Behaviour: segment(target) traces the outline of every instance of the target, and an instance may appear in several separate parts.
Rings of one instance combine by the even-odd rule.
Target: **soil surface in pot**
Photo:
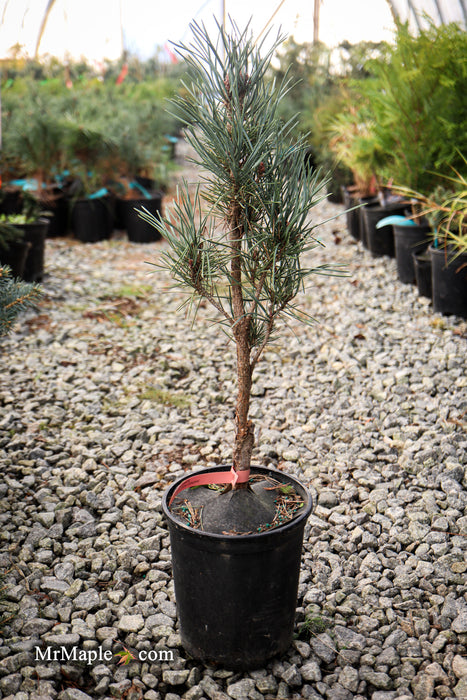
[[[280,526],[293,519],[304,505],[303,499],[290,484],[280,482],[273,478],[255,475],[250,478],[247,488],[233,490],[213,485],[195,487],[184,490],[175,498],[171,507],[172,514],[190,527],[214,534],[231,535],[247,535],[262,532]]]

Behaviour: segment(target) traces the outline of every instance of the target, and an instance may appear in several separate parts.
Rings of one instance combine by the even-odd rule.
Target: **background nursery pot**
[[[25,215],[10,215],[10,221],[8,225],[17,232],[17,236],[7,242],[6,248],[0,251],[0,262],[11,267],[13,274],[27,282],[40,282],[44,274],[45,242],[49,223],[47,219],[42,218],[25,221]]]
[[[251,473],[269,476],[293,486],[305,503],[297,515],[286,524],[257,534],[239,535],[219,535],[191,528],[171,513],[169,503],[177,487],[189,477],[183,476],[164,493],[163,510],[169,526],[175,591],[182,643],[185,649],[194,657],[204,662],[214,662],[233,669],[243,669],[259,667],[272,657],[285,652],[292,642],[304,528],[312,507],[312,499],[308,490],[295,479],[278,471],[254,466]],[[218,466],[201,473],[219,471]]]
[[[150,196],[142,198],[124,199],[119,200],[118,204],[121,224],[127,232],[129,241],[137,243],[148,243],[157,241],[161,239],[160,233],[139,216],[138,210],[144,209],[154,216],[160,217],[162,210],[162,192],[152,192]]]
[[[109,239],[112,233],[114,225],[114,209],[112,199],[108,196],[96,198],[84,198],[78,199],[73,203],[71,213],[71,229],[76,238],[82,242],[96,242]]]
[[[453,260],[453,249],[444,247],[438,248],[430,246],[430,252],[432,268],[432,290],[433,310],[446,315],[455,315],[467,319],[467,253],[458,254]]]
[[[362,208],[362,212],[366,235],[366,245],[373,257],[384,256],[395,257],[394,234],[392,225],[376,225],[390,215],[402,215],[407,207],[407,203],[400,203],[382,207],[378,204],[368,204]]]
[[[4,249],[0,249],[0,265],[7,265],[11,270],[13,278],[17,278],[24,279],[24,272],[26,260],[31,245],[29,242],[22,240],[17,240],[9,243],[8,248]]]
[[[360,212],[358,208],[358,199],[353,195],[348,187],[342,186],[341,189],[343,203],[346,210],[346,223],[347,229],[351,236],[356,240],[360,240],[361,233],[360,220]]]
[[[372,195],[370,196],[360,197],[358,201],[361,206],[358,210],[359,218],[360,239],[362,243],[364,248],[368,249],[368,240],[366,222],[365,217],[363,211],[367,206],[377,206],[379,202],[378,198]]]
[[[402,282],[408,284],[415,284],[416,280],[413,254],[421,252],[427,248],[431,237],[431,226],[428,224],[394,224],[394,229],[395,251],[398,279]]]
[[[24,241],[30,244],[24,267],[23,279],[28,282],[38,282],[43,279],[44,271],[45,245],[45,240],[47,235],[49,224],[48,219],[39,219],[37,222],[25,224],[20,227],[24,230]]]
[[[432,267],[429,249],[427,249],[419,253],[412,253],[417,287],[420,295],[430,299],[432,299]]]

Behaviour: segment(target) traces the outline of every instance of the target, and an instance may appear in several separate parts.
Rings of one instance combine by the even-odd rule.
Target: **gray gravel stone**
[[[454,688],[454,693],[456,698],[462,699],[467,697],[467,679],[465,678],[461,678]]]
[[[289,666],[282,675],[282,679],[286,682],[289,687],[294,687],[301,686],[302,682],[302,677],[300,672],[296,665],[292,664],[293,665]]]
[[[82,610],[86,610],[87,612],[91,612],[98,609],[100,602],[99,595],[97,591],[93,589],[88,590],[83,592],[76,596],[74,600],[74,605],[76,609]]]
[[[322,660],[326,663],[331,663],[335,660],[336,656],[336,652],[333,641],[329,635],[325,633],[323,633],[311,639],[310,643],[315,654]]]
[[[274,676],[270,675],[266,675],[255,680],[256,687],[260,693],[264,695],[273,694],[276,692],[278,684]],[[304,666],[301,669],[303,675]]]
[[[163,670],[162,676],[162,680],[166,683],[173,686],[183,685],[187,681],[189,673],[189,670],[168,670]]]
[[[467,659],[456,654],[452,660],[452,669],[456,677],[460,679],[463,678],[467,678]]]
[[[413,692],[416,700],[428,700],[433,697],[434,687],[434,681],[433,677],[427,674],[420,674],[420,676],[417,676],[412,683]]]
[[[0,690],[3,694],[4,697],[8,695],[12,695],[18,692],[23,681],[23,677],[21,673],[15,673],[5,677],[0,680]]]
[[[381,672],[376,672],[366,668],[360,668],[360,677],[368,683],[376,688],[383,689],[392,689],[392,681],[388,674]]]
[[[467,633],[467,611],[462,613],[453,621],[452,626],[452,630],[457,633],[462,634]]]
[[[92,697],[83,691],[76,688],[69,688],[58,694],[58,700],[92,700]]]
[[[339,684],[349,691],[354,693],[358,690],[360,679],[359,675],[358,670],[350,666],[345,666],[342,670],[339,675]]]
[[[118,622],[118,628],[123,631],[128,632],[137,632],[144,627],[144,619],[142,615],[138,614],[134,615],[123,615]]]
[[[338,649],[350,649],[359,651],[363,651],[368,642],[365,637],[357,632],[346,627],[336,625],[333,631],[337,646]]]
[[[319,663],[315,661],[310,661],[301,666],[301,674],[304,680],[317,682],[321,681],[322,675],[320,669]]]
[[[53,620],[49,620],[41,618],[35,618],[30,620],[24,624],[22,629],[22,633],[27,636],[34,636],[32,635],[40,636],[51,629],[55,624]]]
[[[253,679],[245,678],[241,680],[231,684],[227,688],[227,693],[229,697],[234,698],[234,700],[244,700],[244,698],[248,698],[250,693],[255,689],[255,683]]]

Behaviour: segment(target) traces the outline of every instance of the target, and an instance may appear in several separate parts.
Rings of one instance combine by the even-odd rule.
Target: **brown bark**
[[[245,313],[245,306],[242,289],[241,253],[242,239],[242,230],[241,211],[238,203],[234,200],[232,204],[230,218],[230,241],[232,253],[231,264],[232,288],[232,300],[234,316],[234,323],[233,332],[237,348],[237,369],[238,389],[235,420],[236,424],[236,433],[233,451],[233,466],[236,471],[248,470],[250,468],[251,456],[254,444],[254,426],[248,418],[250,402],[252,371],[250,360],[251,349],[249,339],[251,317]]]
[[[246,312],[242,286],[242,245],[244,221],[242,215],[242,209],[239,202],[239,193],[235,182],[233,189],[230,210],[227,222],[229,227],[229,233],[231,252],[231,281],[233,316],[233,333],[237,349],[237,376],[238,388],[235,417],[236,432],[233,450],[233,466],[236,471],[250,470],[251,457],[254,444],[254,426],[248,417],[249,413],[253,366],[250,361],[251,350],[250,337],[251,313]],[[243,110],[243,101],[249,85],[249,77],[247,73],[240,76],[240,83],[238,87],[240,110]],[[231,88],[227,75],[224,82],[226,89],[226,109],[231,121],[232,117]],[[242,483],[235,488],[246,488],[248,483]],[[228,128],[230,132],[230,122]]]
[[[233,466],[236,471],[248,470],[250,467],[252,451],[254,446],[254,426],[252,422],[248,417],[250,404],[251,382],[251,371],[249,359],[250,351],[248,344],[245,348],[244,338],[239,338],[237,342],[237,363],[238,389],[235,420],[236,424],[236,432],[233,453]]]

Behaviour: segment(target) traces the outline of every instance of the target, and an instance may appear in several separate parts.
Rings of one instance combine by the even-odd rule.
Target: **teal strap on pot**
[[[38,184],[37,180],[33,179],[16,179],[8,183],[14,186],[19,187],[24,191],[33,190],[37,190]]]
[[[66,169],[62,171],[62,172],[55,175],[55,181],[59,184],[63,184],[66,178],[70,175],[70,170]]]
[[[376,223],[376,228],[378,229],[388,225],[411,226],[416,226],[416,223],[411,219],[409,219],[401,215],[392,215],[382,219]]]
[[[87,197],[90,199],[94,199],[101,198],[107,195],[108,194],[108,190],[105,188],[101,188],[101,189],[92,194]]]
[[[130,184],[130,188],[139,190],[147,200],[152,198],[152,196],[140,183],[136,182],[131,182]]]

